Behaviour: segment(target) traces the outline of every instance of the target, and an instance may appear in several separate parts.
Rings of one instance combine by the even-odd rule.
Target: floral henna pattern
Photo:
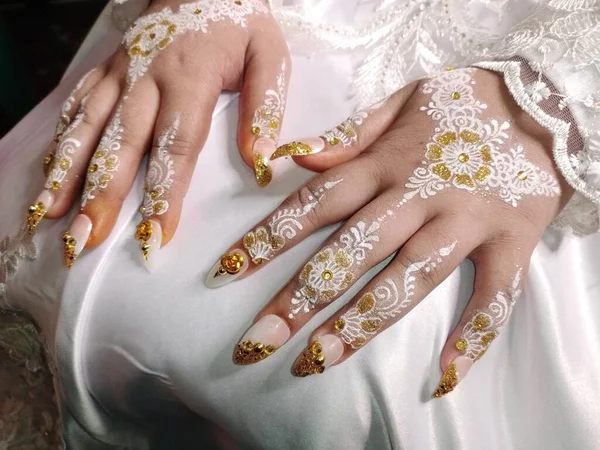
[[[448,71],[426,82],[423,87],[423,93],[431,95],[429,104],[421,108],[436,123],[435,134],[427,145],[423,165],[416,169],[406,185],[409,190],[400,203],[405,203],[416,196],[426,199],[451,186],[470,191],[484,193],[491,190],[505,202],[516,207],[524,195],[541,196],[559,196],[560,189],[556,179],[526,159],[522,146],[518,145],[506,149],[505,143],[509,137],[510,122],[494,120],[484,121],[478,117],[488,106],[474,97],[473,86],[475,82],[472,76],[474,69],[461,69]]]
[[[401,314],[413,301],[417,279],[415,275],[421,270],[429,271],[433,269],[452,253],[457,243],[457,240],[448,246],[442,248],[433,255],[423,260],[410,264],[404,273],[402,291],[398,287],[394,281],[389,278],[375,287],[373,291],[363,295],[357,303],[334,322],[334,327],[339,337],[354,349],[359,349],[375,336],[379,332],[386,320],[394,319]]]
[[[314,194],[308,197],[308,202],[302,207],[281,209],[276,211],[269,220],[267,227],[260,226],[246,234],[243,239],[244,248],[248,251],[251,259],[254,264],[261,264],[265,261],[269,260],[286,245],[286,241],[295,238],[298,231],[304,230],[300,219],[305,216],[315,208],[324,197],[328,191],[343,181],[343,178],[339,180],[328,182],[321,187],[316,189]]]
[[[136,81],[146,73],[154,57],[174,41],[175,37],[190,31],[209,33],[209,23],[229,20],[235,25],[242,27],[247,27],[248,17],[256,13],[266,14],[269,10],[261,0],[201,0],[196,2],[180,4],[177,12],[167,7],[158,12],[138,18],[125,34],[123,39],[123,43],[127,49],[130,59],[128,71],[128,83],[130,90]]]
[[[83,208],[101,192],[107,187],[118,167],[119,159],[117,153],[121,148],[121,142],[123,129],[121,125],[121,114],[122,106],[120,106],[115,115],[109,124],[89,164],[84,191],[82,197],[81,207]]]
[[[148,218],[154,215],[161,215],[168,211],[169,203],[166,197],[172,185],[175,172],[173,168],[173,161],[168,149],[172,145],[178,131],[180,123],[179,115],[176,115],[171,126],[164,131],[158,139],[158,148],[156,154],[151,157],[146,178],[143,203],[140,208],[140,212],[144,218]]]
[[[341,291],[349,287],[354,279],[353,269],[363,263],[374,244],[380,240],[378,234],[380,227],[380,223],[376,221],[368,226],[361,221],[341,235],[339,241],[317,253],[303,268],[298,279],[298,286],[294,290],[288,317],[292,319],[299,315],[306,314],[318,305],[331,302]]]
[[[284,59],[282,63],[280,73],[277,78],[277,90],[270,89],[265,92],[265,98],[263,104],[254,113],[251,128],[251,132],[258,137],[266,137],[274,141],[277,141],[280,129],[282,119],[285,108],[285,83],[286,63]]]
[[[339,125],[332,129],[325,131],[321,137],[331,146],[336,146],[340,144],[344,147],[350,146],[356,142],[358,138],[357,135],[356,127],[362,125],[364,121],[368,116],[368,111],[357,111]]]

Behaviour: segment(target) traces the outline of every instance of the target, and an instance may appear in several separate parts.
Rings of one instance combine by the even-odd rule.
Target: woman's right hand
[[[102,243],[112,230],[123,202],[131,188],[144,155],[150,151],[141,220],[136,233],[144,258],[151,261],[159,248],[169,242],[176,230],[183,202],[197,159],[207,137],[214,107],[222,90],[239,90],[241,94],[238,142],[242,159],[255,170],[257,184],[267,186],[274,175],[269,157],[275,150],[283,116],[290,66],[289,54],[281,30],[262,0],[201,0],[189,3],[178,0],[157,0],[125,33],[123,44],[111,58],[84,77],[63,105],[55,136],[44,162],[47,179],[43,191],[29,209],[28,228],[32,233],[44,217],[55,219],[66,214],[83,189],[81,209],[63,238],[65,242],[65,264],[70,267],[84,247],[94,247]]]

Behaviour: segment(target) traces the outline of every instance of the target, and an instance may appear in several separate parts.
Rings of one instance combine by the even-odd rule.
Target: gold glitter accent
[[[255,154],[254,157],[255,175],[257,183],[260,187],[265,187],[269,185],[272,180],[272,169],[271,169],[263,156],[259,154]]]
[[[458,92],[453,92],[451,95],[452,100],[459,100],[461,98],[461,94]]]
[[[307,281],[313,268],[311,264],[306,264],[302,270],[301,275],[300,273],[300,278]]]
[[[486,178],[491,174],[491,170],[490,168],[486,166],[481,166],[477,171],[473,177],[476,180],[482,183],[485,182]]]
[[[466,153],[461,153],[460,155],[459,153],[458,159],[461,163],[465,163],[469,161],[470,159],[469,155]]]
[[[446,181],[447,181],[452,177],[452,173],[451,172],[444,163],[440,163],[435,165],[432,170],[434,174]]]
[[[430,160],[435,161],[439,160],[441,157],[443,153],[443,149],[440,145],[431,143],[429,144],[428,145],[428,152],[427,156]]]
[[[438,141],[441,145],[446,146],[457,141],[457,137],[456,133],[452,132],[447,132],[438,136]]]
[[[27,231],[31,236],[47,212],[47,208],[43,202],[38,202],[33,204],[28,207],[27,222]]]
[[[474,319],[473,323],[473,327],[477,330],[480,331],[485,329],[490,326],[491,322],[489,317],[486,315],[482,314],[478,314]]]
[[[455,180],[455,184],[460,185],[464,185],[472,188],[475,186],[472,178],[468,175],[460,174],[462,175],[456,175]]]
[[[285,244],[285,241],[283,237],[278,235],[273,235],[270,240],[270,243],[273,250],[278,250],[282,248]]]
[[[493,160],[491,154],[491,149],[489,145],[485,145],[480,148],[480,153],[482,157],[483,163],[484,161],[487,165],[493,162]]]
[[[53,190],[57,190],[60,189],[61,185],[61,183],[57,181],[53,181],[51,185],[51,186]]]
[[[253,126],[251,129],[252,134],[258,135],[259,134],[261,130],[260,127],[256,126]]]
[[[332,138],[328,139],[328,143],[333,146],[335,146],[337,145],[341,142],[339,138],[335,137],[330,137]]]
[[[75,253],[75,246],[77,245],[77,241],[68,233],[70,232],[65,232],[62,237],[64,245],[64,263],[67,268],[71,268],[78,256]]]
[[[221,260],[221,264],[214,276],[215,277],[227,274],[232,275],[239,273],[243,266],[245,258],[242,254],[235,252],[237,253],[229,253],[223,256]]]
[[[336,264],[337,265],[342,268],[349,268],[352,263],[352,259],[348,254],[348,253],[343,250],[338,250],[334,256],[334,260]]]
[[[136,228],[135,239],[141,241],[140,249],[145,260],[148,260],[150,248],[148,242],[151,238],[153,234],[153,223],[149,220],[143,220]]]
[[[527,180],[528,176],[526,172],[522,170],[517,173],[517,178],[522,181],[523,181]]]
[[[493,341],[496,338],[497,334],[494,330],[482,336],[481,341],[482,345],[487,348]]]
[[[382,322],[379,320],[374,320],[369,319],[361,321],[361,327],[365,332],[369,333],[373,333],[377,331],[381,326]]]
[[[92,164],[89,168],[89,170],[88,168],[89,173],[95,173],[98,169],[98,165],[96,164]]]
[[[442,376],[442,377],[437,387],[432,396],[432,398],[439,398],[453,391],[458,383],[458,372],[454,362],[449,365],[449,366]]]
[[[244,342],[238,343],[234,351],[233,359],[235,364],[240,365],[249,365],[260,361],[266,358],[275,352],[276,348],[271,345],[265,345],[259,342],[253,342],[249,340],[245,340]]]
[[[480,141],[481,139],[480,135],[469,130],[464,130],[460,132],[460,137],[463,142],[470,143],[476,143]]]
[[[278,147],[276,151],[271,155],[271,160],[286,156],[303,156],[312,154],[314,149],[310,145],[300,142],[295,141]]]
[[[369,293],[367,293],[358,301],[357,305],[357,309],[360,314],[364,314],[371,310],[374,307],[375,303],[375,299],[373,295]]]
[[[460,351],[465,351],[468,345],[467,339],[462,338],[458,340],[457,340],[455,344],[455,348]]]
[[[199,8],[197,8],[194,10],[194,14],[198,15],[202,13],[202,10]]]
[[[318,262],[327,262],[329,258],[329,256],[328,252],[323,251],[318,254],[317,259]]]
[[[292,371],[295,376],[300,377],[304,377],[310,375],[323,373],[325,369],[324,365],[325,363],[325,356],[322,352],[322,345],[316,341],[304,350],[296,362]]]
[[[269,122],[269,128],[273,130],[275,130],[279,128],[279,120],[276,118],[271,118]]]
[[[327,281],[331,280],[333,277],[333,272],[330,270],[324,270],[321,275],[322,278]]]
[[[361,348],[366,342],[366,339],[362,337],[358,337],[352,341],[352,348],[357,349]]]
[[[234,3],[239,6],[243,5],[242,4],[242,1],[240,0],[235,0]]]
[[[345,325],[345,320],[342,318],[338,318],[334,323],[334,328],[338,331],[340,331],[344,329]]]
[[[43,163],[43,167],[44,175],[48,176],[54,160],[54,154],[55,153],[51,152],[44,157]]]

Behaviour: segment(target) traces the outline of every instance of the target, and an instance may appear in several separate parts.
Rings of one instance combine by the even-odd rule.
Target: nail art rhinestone
[[[300,377],[304,377],[310,375],[323,373],[325,369],[324,365],[325,363],[325,356],[322,352],[323,349],[321,344],[317,341],[315,341],[300,355],[293,368],[293,375]]]
[[[77,258],[77,256],[75,252],[75,248],[78,242],[68,233],[70,232],[65,232],[62,237],[64,245],[64,263],[67,268],[71,268]]]
[[[234,363],[238,365],[249,365],[261,361],[269,356],[276,351],[275,347],[258,342],[255,343],[249,340],[245,340],[237,345],[234,352]]]
[[[27,222],[27,232],[32,235],[33,233],[45,215],[47,211],[47,209],[43,202],[37,202],[37,203],[30,205],[28,209]]]
[[[215,274],[215,277],[225,275],[227,274],[232,275],[239,273],[243,266],[244,262],[244,256],[239,253],[228,253],[222,257],[220,266]]]
[[[153,232],[153,226],[151,220],[144,220],[137,226],[135,236],[135,240],[141,240],[140,249],[145,260],[148,260],[150,247],[149,243],[148,243],[152,236]]]

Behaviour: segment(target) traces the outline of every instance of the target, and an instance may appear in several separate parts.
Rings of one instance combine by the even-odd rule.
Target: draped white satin
[[[149,276],[141,264],[133,235],[142,193],[143,167],[124,205],[114,230],[103,246],[83,254],[69,273],[61,267],[61,235],[76,211],[57,221],[44,221],[37,237],[41,253],[37,261],[25,262],[9,285],[9,305],[28,311],[39,324],[57,365],[69,448],[157,448],[162,449],[211,448],[211,430],[217,427],[245,448],[270,449],[565,449],[600,449],[600,260],[600,235],[577,239],[558,231],[548,231],[534,253],[525,291],[504,331],[454,392],[440,401],[429,398],[439,378],[439,356],[447,336],[457,322],[471,291],[474,271],[468,261],[405,318],[344,363],[320,375],[298,380],[289,371],[311,331],[366,283],[367,276],[339,301],[318,314],[299,334],[267,360],[247,368],[232,365],[232,348],[259,310],[333,230],[320,231],[253,276],[215,291],[206,289],[202,280],[221,252],[312,175],[286,162],[283,175],[265,191],[256,187],[250,170],[241,161],[236,146],[237,102],[235,94],[223,94],[216,109],[210,136],[197,166],[176,237],[161,251],[157,272]],[[28,204],[44,186],[40,162],[50,140],[61,103],[81,74],[111,53],[119,37],[101,32],[84,61],[0,143],[0,236],[15,232]],[[346,57],[323,56],[311,59],[295,57],[282,139],[314,134],[335,124],[352,109],[345,98],[353,67]]]

